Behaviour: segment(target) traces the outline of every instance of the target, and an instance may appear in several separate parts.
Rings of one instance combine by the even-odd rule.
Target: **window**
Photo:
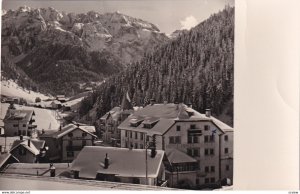
[[[181,136],[170,136],[169,139],[169,143],[172,144],[180,144],[181,142]]]
[[[189,149],[187,149],[187,154],[190,156],[192,156],[192,149],[187,148]]]
[[[87,135],[86,131],[85,133],[84,131],[82,134],[82,137],[86,137]]]
[[[197,156],[196,157],[200,156],[199,151],[199,149],[195,149],[194,148],[193,153],[194,151],[193,156]]]
[[[23,130],[22,132],[23,136],[26,136],[26,130]]]
[[[188,143],[192,143],[192,140],[193,136],[188,136]]]
[[[144,135],[143,137],[143,135],[145,134],[141,133],[140,134],[140,140],[143,140]]]
[[[140,144],[140,149],[144,149],[144,148],[143,144]]]
[[[225,141],[228,141],[228,135],[225,135],[224,138]]]
[[[181,131],[181,127],[179,126],[177,126],[176,129],[176,131]]]
[[[136,142],[134,145],[135,150],[136,149],[138,148],[138,144]]]
[[[170,136],[172,137],[169,137],[169,142],[170,144],[174,144],[175,142],[174,137]],[[148,136],[147,135],[147,137],[148,137]]]
[[[86,146],[86,140],[82,140],[82,147]]]
[[[205,182],[206,184],[209,183],[209,178],[205,178]]]
[[[71,146],[73,146],[73,142],[72,141],[68,141],[68,145]]]
[[[193,136],[193,143],[198,143],[198,137],[197,136]]]
[[[13,124],[13,127],[18,127],[18,124]]]
[[[209,130],[210,128],[210,126],[209,125],[205,125],[204,127],[205,131]]]
[[[146,141],[149,142],[149,136],[146,136]]]
[[[214,155],[214,149],[210,149],[210,155]]]
[[[215,141],[215,137],[216,136],[212,135],[210,137],[210,142],[214,142]]]
[[[226,171],[229,171],[230,169],[229,165],[226,165]]]
[[[209,136],[207,135],[205,135],[204,140],[204,142],[209,142]]]
[[[210,180],[212,184],[213,183],[215,182],[215,178],[211,178]]]
[[[190,129],[196,129],[196,125],[195,124],[191,124],[190,127]]]
[[[125,131],[125,137],[128,137],[128,131]]]
[[[228,152],[228,148],[225,148],[224,151],[226,155]]]
[[[139,133],[135,132],[135,139],[138,139],[138,134]]]
[[[67,153],[67,157],[74,157],[74,152],[72,151],[68,151]]]
[[[126,140],[125,145],[125,147],[128,148],[128,142]]]
[[[23,124],[23,127],[26,127],[26,124]]]
[[[196,178],[196,184],[199,185],[199,180],[200,179]]]
[[[207,149],[205,149],[205,156],[209,155],[209,150]]]
[[[215,172],[215,167],[213,166],[211,166],[211,172]]]
[[[69,133],[68,135],[69,137],[73,137],[73,133]]]
[[[130,138],[132,138],[132,132],[130,130]]]
[[[180,136],[176,136],[175,139],[175,143],[180,144],[181,142],[181,137]]]
[[[205,172],[208,173],[209,171],[209,167],[207,165],[205,168]]]

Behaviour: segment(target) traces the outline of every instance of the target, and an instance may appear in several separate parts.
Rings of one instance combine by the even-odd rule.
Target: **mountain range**
[[[40,90],[45,93],[70,95],[79,92],[81,89],[80,85],[92,82],[100,82],[109,76],[125,69],[129,64],[137,62],[141,60],[145,53],[154,51],[156,47],[169,41],[169,38],[157,28],[154,24],[116,12],[112,13],[100,13],[92,11],[85,13],[78,14],[61,12],[51,7],[34,9],[26,6],[23,6],[16,10],[2,10],[2,42],[1,46],[2,50],[1,58],[3,73],[5,77],[18,80],[20,85],[25,87],[29,87],[33,90]]]

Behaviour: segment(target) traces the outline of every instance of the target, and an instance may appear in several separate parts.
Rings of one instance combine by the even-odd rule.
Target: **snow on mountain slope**
[[[49,96],[39,93],[31,91],[24,89],[21,88],[17,83],[12,80],[1,80],[1,95],[12,97],[17,97],[26,99],[29,102],[35,102],[36,97],[40,97],[42,100],[47,99],[52,96]]]

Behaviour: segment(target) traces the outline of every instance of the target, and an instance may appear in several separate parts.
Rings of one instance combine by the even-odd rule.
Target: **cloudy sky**
[[[85,13],[92,10],[101,13],[119,11],[127,15],[143,19],[157,25],[161,31],[169,34],[178,29],[188,29],[208,18],[211,14],[216,13],[224,8],[228,4],[232,6],[234,5],[234,0],[96,0],[92,1],[80,0],[73,1],[65,0],[55,0],[57,1],[49,0],[2,0],[2,9],[8,10],[9,9],[16,9],[21,6],[24,5],[35,8],[48,7],[53,7],[60,11],[80,13]]]

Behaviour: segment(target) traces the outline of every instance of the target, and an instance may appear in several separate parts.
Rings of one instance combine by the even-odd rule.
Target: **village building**
[[[84,146],[90,146],[94,145],[94,142],[98,137],[91,132],[95,128],[87,126],[83,126],[71,124],[62,127],[57,131],[43,131],[39,138],[46,141],[48,147],[49,145],[49,150],[46,155],[49,161],[59,161],[68,162],[73,161]]]
[[[35,112],[32,110],[24,110],[8,109],[4,119],[3,121],[4,123],[5,135],[8,136],[17,136],[21,135],[26,136],[30,136],[32,131],[33,130],[38,126],[34,125],[35,119],[34,120]]]
[[[128,92],[123,98],[121,106],[114,107],[114,108],[109,111],[99,119],[100,130],[102,131],[102,138],[104,142],[105,143],[115,147],[120,147],[121,140],[121,133],[119,128],[118,130],[118,126],[130,115],[134,112],[134,110],[129,97]]]
[[[55,100],[50,103],[50,107],[53,109],[60,109],[62,107],[62,103],[60,101],[56,100]]]
[[[121,148],[113,147],[91,146],[86,146],[79,154],[76,159],[72,163],[70,168],[74,173],[74,178],[87,179],[94,179],[98,180],[105,181],[140,184],[153,185],[159,186],[165,182],[165,168],[163,162],[166,160],[164,151],[158,149],[154,154],[149,151],[151,150],[136,149]]]
[[[67,100],[65,96],[66,95],[57,95],[56,98],[56,100],[60,101],[62,103],[66,102]]]
[[[47,149],[46,145],[44,140],[34,139],[23,139],[23,135],[22,137],[21,135],[19,140],[15,140],[10,151],[10,154],[20,162],[23,163],[33,163],[40,162],[45,156]]]
[[[232,184],[233,172],[233,128],[229,126],[212,116],[210,110],[206,110],[206,114],[201,114],[191,107],[181,103],[179,104],[168,103],[160,104],[156,104],[152,103],[142,109],[136,111],[117,127],[121,130],[121,147],[127,148],[140,149],[153,146],[160,150],[165,150],[170,157],[169,149],[178,150],[171,152],[172,158],[184,158],[187,160],[181,162],[170,160],[171,163],[176,164],[177,168],[169,168],[166,172],[169,179],[168,183],[175,187],[174,179],[176,176],[176,184],[185,181],[192,187],[197,188],[203,186],[207,187],[220,182],[225,179],[230,179]],[[194,163],[196,159],[198,166],[194,166]]]

